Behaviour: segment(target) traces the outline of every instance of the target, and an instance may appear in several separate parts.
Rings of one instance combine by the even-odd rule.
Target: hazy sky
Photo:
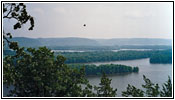
[[[28,31],[27,28],[28,25],[24,25],[22,29],[17,30],[13,31],[12,29],[12,25],[10,20],[4,20],[4,27],[5,31],[9,31],[13,33],[13,36],[24,37],[32,37],[36,38],[41,37],[74,37],[97,38],[172,38],[173,30],[173,3],[168,2],[146,3],[138,3],[134,2],[128,3],[124,2],[110,3],[73,3],[27,3],[27,10],[29,14],[33,16],[35,21],[35,26],[33,31]],[[84,24],[88,25],[85,27],[82,25]]]

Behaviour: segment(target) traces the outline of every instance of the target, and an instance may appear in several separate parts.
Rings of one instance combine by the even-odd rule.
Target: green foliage
[[[143,79],[145,83],[145,84],[142,85],[142,87],[143,87],[145,91],[141,90],[142,89],[138,89],[134,86],[130,86],[132,85],[128,84],[127,90],[122,92],[122,96],[129,97],[127,96],[138,97],[160,97],[158,96],[165,97],[172,97],[172,86],[171,81],[169,76],[167,83],[164,83],[163,87],[162,85],[163,89],[164,90],[160,90],[159,87],[159,85],[157,84],[152,83],[150,80],[151,79],[146,78],[143,74]]]
[[[172,63],[172,49],[168,49],[170,50],[160,51],[158,51],[152,54],[150,58],[150,63]]]
[[[160,96],[163,97],[172,97],[172,85],[170,77],[168,77],[168,81],[165,83],[164,84],[162,87],[163,87],[163,89],[160,93]]]
[[[18,50],[18,43],[16,42],[10,42],[9,47],[10,49],[14,50]]]
[[[139,72],[139,68],[138,67],[134,67],[132,71],[135,72]]]
[[[159,88],[158,84],[154,85],[150,80],[143,75],[143,79],[145,82],[144,86],[143,84],[142,87],[146,89],[146,92],[145,93],[147,97],[155,97],[159,96]]]
[[[15,86],[14,87],[13,91],[12,89],[9,96],[22,96],[29,97],[27,96],[34,97],[57,96],[65,96],[67,97],[72,96],[70,97],[77,96],[83,96],[85,92],[84,91],[81,86],[82,84],[86,85],[88,82],[85,77],[84,70],[83,68],[79,69],[73,69],[64,64],[64,62],[65,58],[61,56],[58,56],[55,60],[54,53],[49,50],[45,47],[41,47],[37,50],[32,48],[28,48],[26,53],[24,50],[24,48],[20,48],[16,51],[16,55],[12,56],[8,56],[4,58],[3,65],[3,82],[9,86],[11,85]]]
[[[88,83],[84,90],[83,91],[83,95],[81,96],[86,97],[96,97],[97,95],[96,94],[92,92],[94,88],[93,87],[93,86]]]
[[[128,60],[138,59],[145,58],[150,58],[150,63],[172,63],[172,51],[170,48],[169,50],[165,50],[159,51],[160,50],[146,51],[131,51],[133,50],[129,51],[130,50],[126,51],[120,51],[116,52],[108,51],[102,51],[86,52],[57,52],[56,55],[62,55],[67,58],[66,63],[81,63],[98,62],[111,61]]]
[[[111,61],[128,60],[138,59],[145,58],[150,58],[150,63],[172,63],[172,50],[170,49],[168,50],[156,51],[152,50],[154,51],[120,51],[116,52],[108,51],[101,51],[85,52],[56,52],[55,55],[61,55],[67,58],[68,59],[64,62],[66,63],[81,63],[98,62]],[[36,40],[34,43],[37,42]],[[31,39],[30,41],[32,41]]]
[[[56,55],[61,55],[67,58],[66,63],[83,63],[96,62],[111,61],[126,60],[138,59],[143,58],[149,58],[153,52],[154,51],[120,51],[116,52],[108,51],[96,51],[92,52],[66,52],[58,53],[57,51]]]
[[[127,91],[123,91],[122,94],[122,96],[126,97],[130,96],[137,97],[143,97],[144,95],[144,91],[140,89],[135,88],[137,87],[132,86],[129,84],[128,83]]]
[[[101,75],[103,71],[106,75],[107,74],[109,75],[121,73],[125,73],[138,72],[139,70],[139,68],[137,67],[133,67],[133,68],[130,66],[123,65],[117,64],[109,64],[101,65],[97,66],[92,64],[90,65],[76,64],[67,64],[71,67],[80,69],[83,65],[85,68],[85,73],[87,76],[90,75]]]
[[[100,97],[114,97],[118,94],[116,94],[117,89],[112,90],[114,89],[110,86],[112,79],[107,78],[106,74],[104,72],[101,79],[101,83],[99,83],[100,86],[99,87],[95,86],[95,90],[97,91],[97,96]]]

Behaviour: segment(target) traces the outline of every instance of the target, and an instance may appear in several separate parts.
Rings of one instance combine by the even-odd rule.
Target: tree
[[[139,68],[138,67],[134,67],[133,70],[133,72],[139,72]]]
[[[170,77],[168,77],[168,81],[165,83],[164,84],[162,87],[163,87],[163,89],[160,93],[160,96],[163,97],[172,97],[172,85]]]
[[[10,95],[9,96],[42,96],[80,96],[87,95],[86,89],[89,89],[89,84],[85,90],[82,89],[81,85],[84,84],[86,85],[88,82],[84,76],[85,76],[84,72],[84,68],[79,69],[81,70],[76,69],[72,69],[68,67],[68,66],[64,64],[65,58],[61,56],[57,56],[56,60],[53,53],[45,47],[42,47],[37,50],[31,48],[27,48],[27,50],[18,46],[17,42],[13,42],[8,39],[12,39],[12,34],[4,31],[3,29],[3,42],[5,42],[6,41],[10,49],[13,49],[15,52],[14,56],[8,56],[4,58],[3,63],[3,83],[8,85],[7,86],[13,85],[14,89],[10,91]],[[16,22],[13,26],[13,30],[19,29],[25,24],[30,21],[30,25],[29,30],[33,30],[34,24],[34,18],[30,15],[28,13],[26,9],[26,5],[22,3],[4,3],[3,6],[3,20],[8,19],[16,21]]]
[[[143,80],[145,81],[145,85],[142,85],[142,87],[146,89],[146,92],[145,93],[147,97],[155,97],[159,96],[159,92],[160,94],[159,89],[159,85],[158,84],[154,85],[148,78],[147,79],[145,75],[143,75]]]
[[[95,89],[97,92],[97,96],[100,97],[114,97],[118,94],[116,94],[117,89],[112,90],[114,89],[110,86],[111,82],[112,79],[107,78],[106,73],[105,75],[104,71],[101,79],[101,83],[99,85],[101,86],[97,87],[95,85]]]
[[[144,91],[140,89],[135,88],[137,87],[132,86],[129,84],[128,83],[127,91],[123,91],[122,94],[122,96],[126,97],[130,96],[137,97],[143,97],[144,95]]]
[[[93,86],[88,83],[84,90],[83,91],[83,97],[96,97],[97,95],[97,94],[92,92],[93,90]]]
[[[48,96],[46,97],[53,96],[62,96],[70,97],[68,96],[74,97],[83,96],[84,91],[81,86],[82,84],[86,85],[87,81],[85,77],[84,71],[84,67],[79,70],[77,69],[73,69],[64,64],[65,58],[61,56],[57,56],[56,60],[53,52],[45,47],[40,47],[38,50],[30,48],[27,49],[27,52],[24,51],[24,48],[21,48],[17,51],[15,56],[7,56],[4,60],[3,65],[4,67],[3,82],[9,86],[11,85],[14,86],[14,89],[10,91],[10,95],[8,96],[31,97],[43,97]]]
[[[162,85],[163,89],[164,90],[159,90],[159,85],[157,84],[152,83],[150,80],[151,79],[145,78],[147,77],[143,75],[143,79],[145,82],[146,83],[141,86],[146,89],[144,90],[146,91],[140,90],[142,89],[138,89],[134,86],[130,86],[132,85],[128,84],[127,91],[123,91],[122,94],[122,96],[126,96],[126,97],[130,96],[137,97],[159,97],[157,96],[166,97],[172,97],[172,86],[171,81],[169,76],[167,83],[164,83],[163,87]]]
[[[34,24],[34,18],[30,15],[28,13],[26,9],[26,5],[22,3],[3,3],[3,20],[9,19],[12,20],[16,21],[14,25],[13,24],[13,28],[14,30],[19,29],[23,26],[22,25],[26,24],[29,20],[30,24],[29,30],[33,30]],[[17,49],[18,44],[16,43],[18,42],[13,42],[8,39],[13,37],[12,36],[11,33],[7,32],[6,33],[4,29],[3,31],[3,42],[5,42],[6,41],[11,50],[12,49]]]

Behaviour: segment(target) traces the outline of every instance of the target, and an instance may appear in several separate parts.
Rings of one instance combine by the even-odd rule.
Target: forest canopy
[[[101,65],[97,66],[92,64],[91,65],[77,64],[68,64],[68,66],[70,66],[72,68],[81,69],[79,68],[85,67],[85,75],[89,76],[90,75],[102,75],[102,73],[104,73],[108,75],[118,74],[122,73],[126,73],[139,72],[139,68],[137,67],[133,67],[124,65],[116,64],[109,64]]]

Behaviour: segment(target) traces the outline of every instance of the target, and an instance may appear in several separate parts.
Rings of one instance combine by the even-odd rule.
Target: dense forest
[[[164,50],[160,51],[156,50],[150,51],[120,51],[116,52],[108,51],[103,51],[87,52],[57,52],[54,54],[59,55],[64,55],[62,56],[66,57],[66,63],[80,63],[97,62],[110,61],[127,60],[131,60],[145,58],[151,58],[150,63],[153,63],[155,59],[155,57],[161,58],[159,59],[163,59],[165,60],[161,60],[158,62],[156,63],[171,63],[172,61],[172,57],[171,59],[172,54],[171,49],[167,50]]]
[[[56,52],[55,54],[57,55],[61,55],[65,57],[66,57],[66,63],[81,63],[96,62],[109,61],[124,60],[130,60],[134,59],[147,58],[151,56],[151,52],[149,51],[121,51],[117,52],[107,51],[97,51],[93,52],[72,52],[74,53],[68,52],[64,52],[60,53]]]
[[[77,64],[69,64],[70,67],[79,69],[84,66],[85,68],[85,73],[87,76],[92,75],[100,75],[104,72],[106,74],[113,75],[111,74],[125,73],[138,72],[139,70],[139,68],[138,67],[134,67],[123,65],[113,64],[109,64],[101,65],[97,66],[92,64],[91,65]]]
[[[172,49],[168,49],[166,50],[159,50],[141,51],[132,51],[134,50],[120,51],[116,52],[110,51],[102,51],[84,52],[55,52],[55,55],[61,55],[65,57],[66,57],[66,59],[65,63],[82,63],[97,62],[110,61],[127,60],[131,60],[145,58],[150,58],[150,63],[172,63]],[[15,52],[11,50],[4,50],[4,54],[3,52],[4,57],[8,55],[15,55]]]
[[[172,50],[166,50],[164,51],[158,51],[152,54],[150,58],[150,63],[172,63]]]

